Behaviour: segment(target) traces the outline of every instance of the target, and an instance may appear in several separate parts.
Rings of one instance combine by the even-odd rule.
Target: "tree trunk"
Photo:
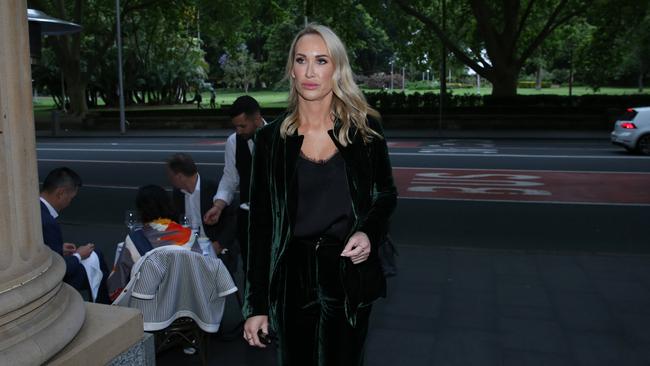
[[[88,109],[86,99],[86,89],[87,83],[82,80],[80,72],[74,72],[70,73],[66,73],[66,78],[67,94],[70,100],[70,107],[72,112],[75,117],[82,119],[86,116]]]
[[[54,103],[55,103],[56,109],[57,109],[61,110],[63,107],[62,97],[60,93],[51,92],[51,97]]]
[[[638,91],[639,93],[643,93],[644,89],[644,73],[642,72],[640,72],[638,76]]]
[[[638,82],[638,91],[639,93],[643,93],[644,87],[644,80],[645,68],[644,61],[641,59],[639,63],[640,63],[639,67]]]
[[[539,64],[537,65],[536,74],[536,83],[535,88],[536,90],[540,90],[542,87],[542,69],[541,64]]]
[[[515,96],[517,93],[517,85],[518,77],[516,72],[514,73],[503,73],[491,79],[487,79],[492,83],[492,96]]]

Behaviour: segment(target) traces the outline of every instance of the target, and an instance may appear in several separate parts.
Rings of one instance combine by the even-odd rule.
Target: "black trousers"
[[[294,240],[289,247],[285,289],[284,305],[278,320],[279,361],[281,365],[320,366],[357,366],[363,364],[365,339],[367,334],[370,306],[358,312],[356,327],[352,327],[347,321],[344,308],[344,294],[339,272],[340,255],[344,244],[332,242],[318,245],[313,241]]]

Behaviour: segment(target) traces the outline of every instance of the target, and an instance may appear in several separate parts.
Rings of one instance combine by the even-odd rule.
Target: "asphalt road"
[[[573,250],[591,252],[648,252],[649,244],[646,225],[650,214],[650,157],[631,155],[603,140],[495,140],[461,139],[432,140],[389,140],[391,158],[401,198],[390,229],[397,244],[445,247],[476,247],[530,250]],[[223,168],[223,139],[184,138],[75,138],[71,139],[41,139],[37,141],[39,175],[42,179],[49,170],[64,165],[72,168],[82,175],[84,185],[77,198],[61,217],[62,224],[70,228],[64,233],[78,241],[93,241],[101,248],[109,249],[122,239],[125,232],[123,223],[124,211],[132,207],[137,186],[153,183],[169,187],[164,170],[164,159],[173,153],[181,151],[193,154],[202,176],[219,179]],[[103,232],[98,238],[90,234]]]

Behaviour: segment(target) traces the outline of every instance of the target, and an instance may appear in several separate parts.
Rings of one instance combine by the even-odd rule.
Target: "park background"
[[[492,121],[505,114],[542,115],[542,119],[574,122],[576,118],[553,118],[559,115],[583,115],[582,120],[597,121],[591,128],[610,128],[612,119],[628,107],[650,103],[650,97],[645,85],[650,67],[650,16],[648,0],[466,1],[379,1],[337,0],[325,2],[308,1],[123,0],[120,9],[126,113],[134,128],[177,127],[186,128],[228,127],[223,117],[216,126],[210,116],[227,114],[222,111],[239,95],[249,93],[258,99],[264,108],[285,108],[288,84],[283,74],[291,38],[309,21],[331,26],[347,45],[356,79],[368,97],[369,102],[384,114],[479,115],[468,127],[496,127]],[[37,128],[47,128],[55,109],[68,128],[118,128],[118,94],[116,8],[111,0],[28,0],[28,6],[81,25],[83,31],[71,35],[46,37],[33,68],[34,103]],[[185,117],[208,124],[179,123],[170,110],[182,109]],[[201,95],[202,107],[216,112],[197,111],[197,94]],[[144,110],[148,123],[138,125],[138,116]],[[426,127],[421,119],[413,119],[411,127]],[[462,121],[449,126],[462,129]],[[209,103],[214,92],[215,104]],[[532,126],[543,128],[541,122]]]

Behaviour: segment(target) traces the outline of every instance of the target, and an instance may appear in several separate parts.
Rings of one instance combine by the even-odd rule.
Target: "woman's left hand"
[[[364,233],[359,231],[354,233],[350,238],[340,256],[349,257],[354,264],[358,264],[368,259],[371,251],[371,245],[368,236]]]

